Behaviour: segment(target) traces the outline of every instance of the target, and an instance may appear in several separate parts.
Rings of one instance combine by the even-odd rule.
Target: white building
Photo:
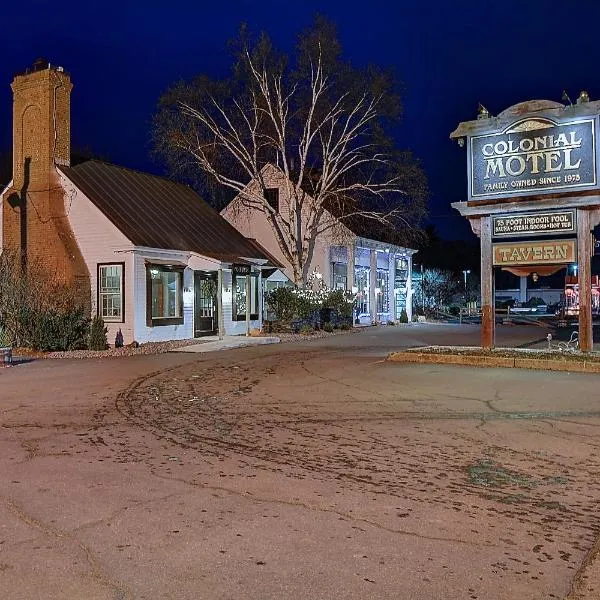
[[[400,318],[402,310],[406,310],[408,318],[412,320],[412,258],[416,250],[392,244],[383,239],[379,240],[368,237],[354,224],[337,226],[334,235],[329,231],[317,237],[309,270],[321,273],[329,288],[351,290],[358,294],[358,318],[362,323],[395,321]],[[292,268],[281,250],[275,234],[264,211],[244,206],[243,195],[239,195],[220,213],[246,237],[256,239],[275,260],[285,265],[283,271],[289,279],[293,279]],[[289,201],[285,176],[281,170],[271,164],[263,169],[262,176],[266,186],[264,200],[279,211],[289,211]],[[255,197],[259,184],[255,180],[247,184]]]

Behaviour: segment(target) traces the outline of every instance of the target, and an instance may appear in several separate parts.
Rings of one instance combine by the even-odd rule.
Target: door
[[[206,335],[215,335],[218,329],[217,306],[217,273],[194,272],[194,337],[198,337]]]

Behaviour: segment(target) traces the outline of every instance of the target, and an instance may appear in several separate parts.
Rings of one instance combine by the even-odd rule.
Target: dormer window
[[[264,197],[267,203],[275,212],[279,212],[279,188],[267,188],[264,192]]]

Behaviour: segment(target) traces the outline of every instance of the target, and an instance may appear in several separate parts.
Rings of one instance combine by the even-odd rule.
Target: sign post
[[[522,277],[532,273],[551,274],[575,262],[579,267],[579,331],[580,349],[585,352],[593,350],[593,336],[591,302],[591,257],[593,252],[592,229],[600,223],[600,153],[596,139],[600,124],[600,102],[589,102],[588,94],[582,92],[576,105],[568,106],[549,101],[531,101],[518,104],[493,117],[483,110],[476,120],[460,123],[450,137],[467,146],[468,195],[466,202],[456,202],[451,205],[469,219],[472,228],[481,240],[481,291],[482,313],[481,343],[483,348],[493,349],[495,328],[494,268],[502,268]]]
[[[493,349],[495,342],[495,312],[494,275],[492,253],[492,229],[491,218],[485,215],[481,220],[481,303],[482,313],[481,344],[484,349]]]

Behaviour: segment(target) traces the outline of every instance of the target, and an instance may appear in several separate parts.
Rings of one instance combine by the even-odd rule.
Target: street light
[[[464,285],[465,299],[465,303],[467,300],[467,275],[470,274],[470,270],[468,269],[462,271],[464,276]]]

